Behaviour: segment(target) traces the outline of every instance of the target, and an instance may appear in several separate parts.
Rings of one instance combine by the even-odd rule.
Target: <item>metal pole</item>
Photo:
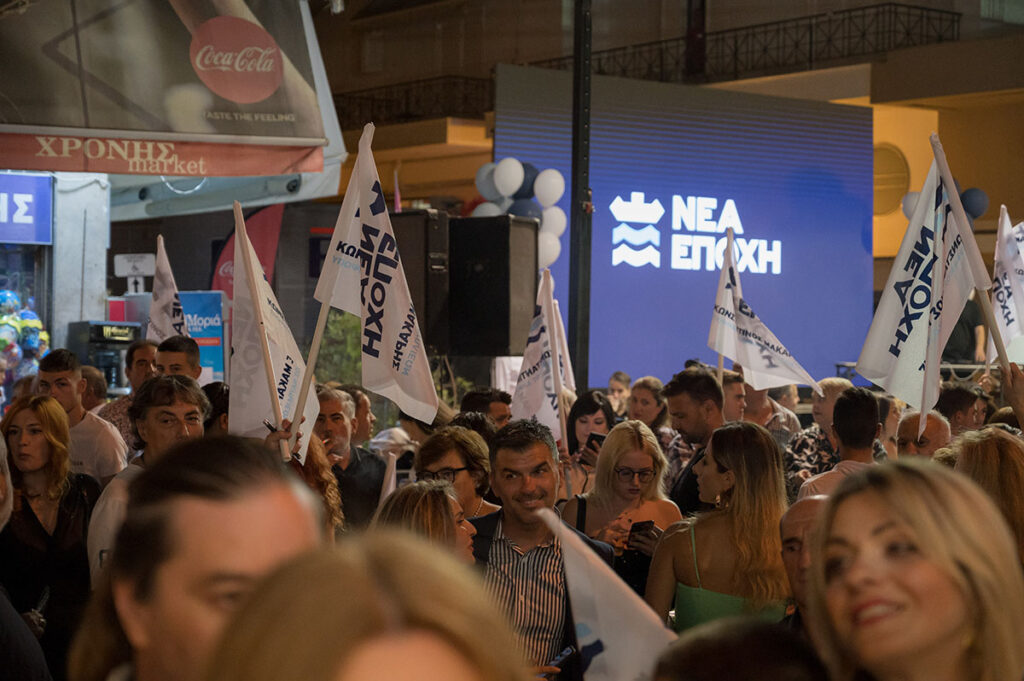
[[[591,45],[592,25],[591,0],[575,0],[573,82],[572,175],[571,200],[569,322],[568,340],[578,391],[588,389],[590,301],[592,202],[589,181],[590,145]]]

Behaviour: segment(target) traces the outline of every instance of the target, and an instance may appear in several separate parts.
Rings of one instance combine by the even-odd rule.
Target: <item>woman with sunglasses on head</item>
[[[695,467],[701,502],[716,504],[716,509],[698,515],[670,529],[658,546],[652,562],[645,599],[660,616],[665,619],[675,603],[675,630],[681,631],[700,624],[727,616],[753,613],[779,621],[784,613],[784,600],[789,594],[788,579],[782,562],[779,523],[787,507],[782,468],[782,453],[775,440],[764,427],[748,422],[733,422],[714,430],[704,457]]]
[[[488,448],[482,436],[466,427],[449,426],[439,430],[424,441],[415,455],[413,464],[417,480],[440,480],[450,483],[467,519],[496,512],[500,507],[485,500],[484,496],[489,489],[490,462]]]
[[[569,500],[562,511],[562,517],[570,525],[591,537],[609,543],[615,548],[616,556],[613,566],[616,571],[638,594],[643,595],[652,554],[663,529],[681,519],[680,511],[665,495],[663,484],[667,464],[655,436],[647,426],[636,420],[628,420],[614,427],[603,442],[598,459],[593,487],[588,491]]]

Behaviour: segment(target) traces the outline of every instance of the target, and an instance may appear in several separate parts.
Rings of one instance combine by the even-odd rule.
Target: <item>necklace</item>
[[[472,517],[478,517],[484,502],[484,499],[481,495],[480,501]]]

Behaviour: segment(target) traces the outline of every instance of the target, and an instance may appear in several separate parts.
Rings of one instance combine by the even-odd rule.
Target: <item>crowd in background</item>
[[[431,424],[401,415],[398,423],[378,429],[369,394],[359,386],[326,380],[315,388],[320,410],[311,436],[281,456],[293,424],[285,422],[260,441],[230,436],[229,385],[199,385],[198,347],[190,338],[171,337],[159,345],[139,340],[127,350],[125,372],[132,392],[107,403],[92,371],[65,349],[51,350],[12,398],[0,426],[0,669],[2,678],[64,681],[195,681],[311,679],[580,679],[599,650],[581,644],[563,556],[568,549],[541,517],[547,508],[636,596],[631,601],[680,635],[659,657],[639,663],[634,676],[659,679],[1020,680],[1024,667],[1024,452],[1019,420],[1024,411],[1024,375],[1015,365],[999,384],[991,374],[944,384],[936,410],[921,415],[894,398],[830,376],[802,403],[795,385],[760,391],[745,383],[742,367],[720,372],[691,361],[667,381],[615,372],[605,388],[566,395],[566,436],[531,420],[512,420],[509,393],[483,386],[462,396],[458,412],[444,404]],[[613,627],[597,634],[629,640],[636,632]]]

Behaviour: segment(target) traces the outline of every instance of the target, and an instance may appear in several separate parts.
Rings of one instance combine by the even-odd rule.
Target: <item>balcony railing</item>
[[[482,118],[484,113],[493,109],[493,80],[455,76],[440,77],[351,92],[334,94],[334,101],[342,129],[360,128],[367,120],[379,123],[397,123],[449,116],[453,117]]]

